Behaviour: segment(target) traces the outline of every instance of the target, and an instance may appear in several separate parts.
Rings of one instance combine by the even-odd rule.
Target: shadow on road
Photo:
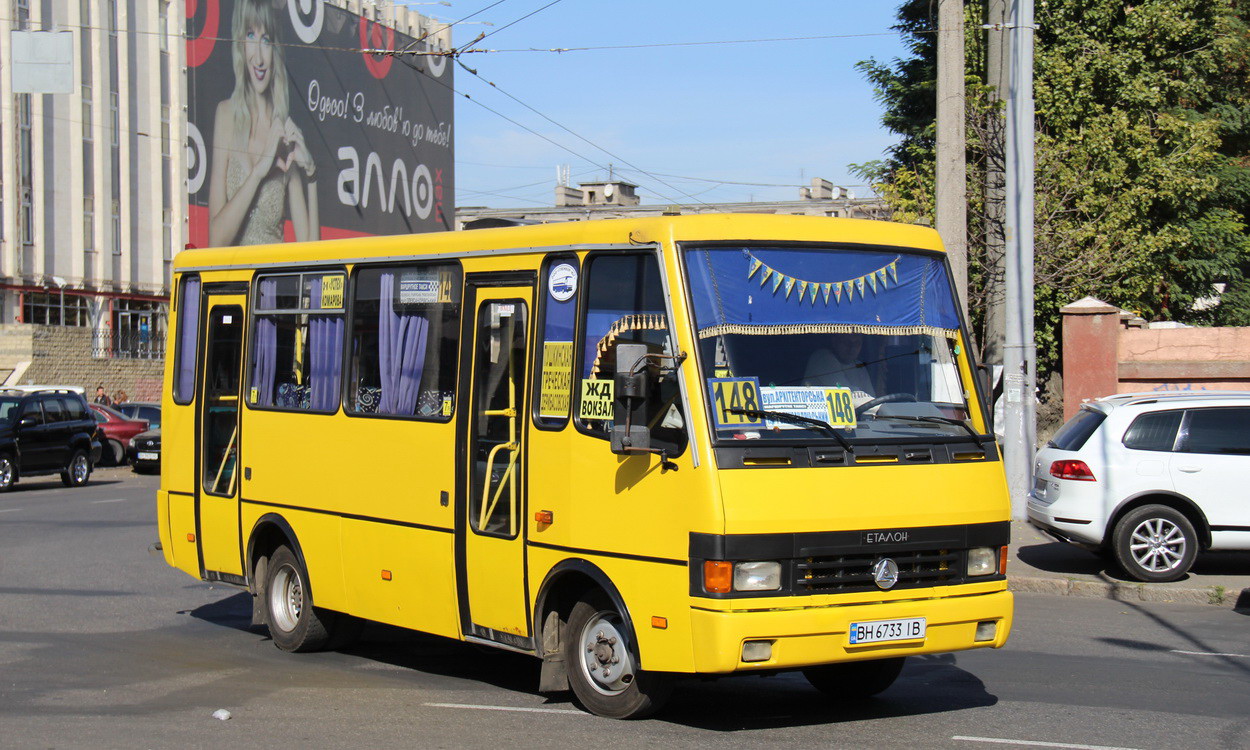
[[[1050,542],[1021,546],[1016,553],[1020,561],[1038,570],[1065,575],[1090,575],[1118,581],[1136,583],[1134,579],[1128,578],[1111,559],[1070,544],[1058,542]],[[1190,571],[1179,581],[1193,581],[1195,576],[1213,575],[1224,576],[1250,576],[1250,552],[1240,551],[1218,551],[1200,553]]]
[[[874,718],[923,715],[996,705],[998,698],[988,693],[980,679],[957,666],[956,654],[911,657],[896,684],[873,700],[838,703],[811,687],[798,672],[766,676],[737,676],[709,680],[689,679],[680,681],[669,707],[655,719],[696,728],[725,732],[858,721]],[[539,661],[529,656],[429,635],[377,623],[368,623],[356,643],[341,649],[339,653],[429,675],[478,682],[516,693],[538,695]],[[265,627],[251,625],[251,595],[241,593],[185,612],[196,619],[267,639]],[[547,705],[570,705],[571,693],[545,696]]]

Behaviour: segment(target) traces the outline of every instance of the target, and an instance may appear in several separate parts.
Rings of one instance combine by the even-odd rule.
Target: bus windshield
[[[863,440],[969,437],[968,396],[973,386],[962,381],[957,361],[962,347],[959,316],[943,259],[900,250],[796,246],[713,246],[688,249],[684,255],[690,282],[702,378],[711,404],[713,430],[718,439]]]

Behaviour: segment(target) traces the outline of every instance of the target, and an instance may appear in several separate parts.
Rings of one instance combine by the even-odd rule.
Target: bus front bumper
[[[716,611],[694,607],[691,613],[696,672],[703,673],[724,673],[765,670],[794,669],[829,663],[1004,646],[1011,627],[1014,597],[1007,590],[989,593],[867,604],[761,610]],[[852,645],[849,634],[852,623],[907,619],[925,617],[925,638]],[[766,660],[744,661],[744,646],[749,642],[770,642],[769,648],[752,647],[750,656],[757,659],[762,650],[770,654]],[[982,625],[978,641],[978,624],[993,623],[992,637],[986,638],[990,625]]]

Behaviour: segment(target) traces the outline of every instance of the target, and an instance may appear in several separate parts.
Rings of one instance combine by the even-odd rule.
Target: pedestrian
[[[115,405],[119,405],[128,402],[128,397],[127,393],[123,390],[119,390],[115,396],[114,396],[112,404]]]
[[[107,406],[111,406],[114,402],[106,393],[103,385],[98,385],[95,398],[94,399],[94,403]]]

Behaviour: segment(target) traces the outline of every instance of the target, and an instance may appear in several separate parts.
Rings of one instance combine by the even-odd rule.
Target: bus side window
[[[247,402],[255,407],[326,412],[338,411],[341,378],[344,312],[343,290],[345,275],[341,272],[280,275],[260,278],[257,285],[256,312],[252,348],[252,365],[247,394]]]
[[[534,421],[541,428],[562,429],[568,422],[572,392],[573,358],[576,327],[576,314],[580,283],[579,263],[577,256],[552,256],[547,260],[540,281],[541,302],[536,365],[537,394],[534,400]]]
[[[611,429],[610,403],[606,409],[607,417],[595,416],[605,412],[603,401],[605,386],[594,381],[612,382],[616,369],[615,351],[620,343],[642,343],[650,354],[675,355],[657,258],[649,253],[623,255],[602,253],[591,255],[587,262],[585,314],[581,322],[582,343],[575,402],[578,406],[578,426],[588,434],[607,439]],[[648,397],[646,421],[651,433],[651,446],[676,457],[684,450],[687,440],[676,375],[671,360],[662,360]],[[589,394],[598,391],[599,401]]]
[[[177,298],[177,325],[174,374],[173,383],[173,397],[176,404],[187,404],[192,400],[194,392],[198,343],[200,292],[200,278],[193,276],[183,276]]]
[[[355,275],[347,394],[345,409],[348,413],[446,421],[451,418],[454,406],[461,291],[461,271],[458,263],[361,269]]]

